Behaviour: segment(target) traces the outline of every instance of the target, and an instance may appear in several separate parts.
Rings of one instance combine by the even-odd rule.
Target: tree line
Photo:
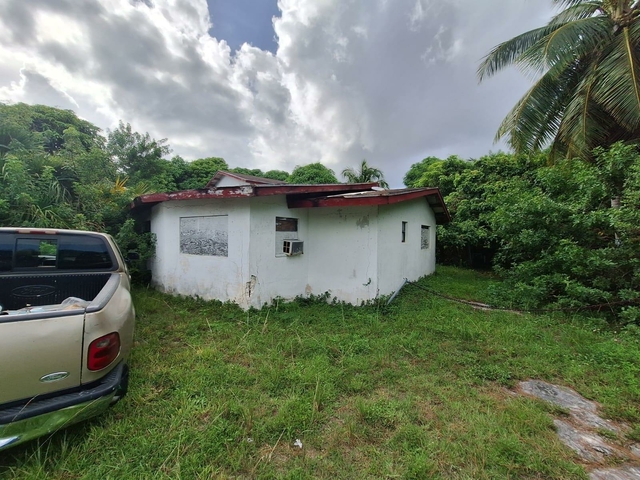
[[[133,268],[135,276],[144,271],[143,267],[155,250],[152,235],[140,231],[128,213],[128,206],[135,197],[148,193],[203,188],[218,170],[269,178],[296,184],[340,183],[334,171],[318,162],[295,167],[291,173],[281,170],[263,170],[240,167],[230,167],[222,157],[207,157],[188,162],[178,155],[171,156],[172,151],[166,139],[154,139],[149,134],[134,131],[130,124],[120,123],[117,128],[103,135],[98,127],[80,118],[72,111],[42,105],[0,104],[0,226],[44,227],[102,231],[113,235],[124,251],[136,250],[141,258]],[[341,173],[349,183],[379,181],[385,184],[382,172],[363,161],[359,169],[346,169]]]
[[[550,151],[533,154],[494,153],[475,160],[463,160],[456,156],[443,159],[429,157],[413,165],[403,179],[408,187],[439,186],[452,217],[453,222],[438,227],[437,258],[440,263],[492,269],[504,280],[492,290],[494,304],[518,308],[580,309],[595,314],[602,313],[626,322],[640,322],[640,310],[637,305],[640,298],[640,154],[636,145],[617,143],[606,149],[595,149],[593,162],[576,159],[562,159],[550,164]]]

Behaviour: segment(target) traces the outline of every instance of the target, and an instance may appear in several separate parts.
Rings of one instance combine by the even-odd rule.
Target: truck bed
[[[3,310],[18,310],[27,307],[32,307],[61,304],[66,298],[75,297],[90,302],[94,299],[103,288],[111,276],[111,272],[89,273],[70,273],[35,274],[13,274],[0,276],[0,304]]]

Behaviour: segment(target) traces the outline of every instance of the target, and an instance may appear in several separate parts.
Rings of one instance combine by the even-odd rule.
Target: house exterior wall
[[[377,293],[377,268],[378,240],[377,206],[367,207],[329,208],[309,208],[309,240],[305,244],[305,255],[309,255],[308,293],[318,295],[328,291],[339,300],[355,304],[375,298]]]
[[[299,295],[304,295],[307,288],[308,280],[309,260],[314,257],[309,244],[308,209],[288,209],[285,195],[268,197],[255,197],[251,199],[251,208],[250,247],[249,252],[251,281],[253,285],[250,306],[260,307],[278,297],[292,299]],[[304,254],[295,256],[276,256],[276,217],[296,218],[298,222],[298,239],[304,241]]]
[[[355,304],[374,299],[379,295],[387,295],[398,289],[405,278],[414,280],[435,270],[435,216],[423,198],[391,205],[354,207],[288,208],[285,195],[277,196],[205,200],[167,201],[154,206],[151,215],[151,227],[157,238],[156,256],[152,263],[153,282],[159,289],[172,293],[238,303],[243,308],[260,307],[278,297],[292,299],[299,295],[319,295],[328,292],[339,300]],[[228,214],[228,256],[220,256],[180,253],[180,217],[203,217]],[[304,254],[290,257],[276,255],[276,217],[296,218],[298,222],[298,239],[304,241]],[[429,225],[429,248],[421,249],[421,225]],[[407,222],[406,242],[401,241],[402,220]]]
[[[378,256],[378,286],[380,295],[388,295],[399,289],[405,278],[412,281],[435,271],[435,240],[436,220],[432,209],[428,207],[426,199],[420,198],[410,201],[389,205],[383,205],[379,207],[378,218],[378,243],[381,247]],[[421,249],[421,225],[429,226],[429,248]],[[405,243],[402,242],[402,221],[407,222]]]
[[[249,298],[246,284],[249,280],[249,253],[250,217],[249,198],[245,199],[218,199],[214,202],[205,200],[175,201],[163,202],[153,207],[151,219],[151,230],[157,237],[156,257],[152,262],[153,283],[163,291],[184,295],[199,296],[205,299],[231,300],[246,308]],[[228,215],[228,256],[197,255],[180,253],[180,217],[200,217],[213,215]]]

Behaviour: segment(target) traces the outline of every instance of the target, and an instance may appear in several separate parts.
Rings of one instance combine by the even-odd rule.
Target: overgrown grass
[[[521,379],[536,378],[564,384],[603,404],[606,416],[629,423],[632,437],[640,432],[640,338],[608,331],[587,318],[479,311],[434,297],[409,285],[389,308],[377,304],[360,308],[314,302],[281,303],[248,314],[231,305],[170,297],[147,289],[135,291],[138,320],[129,397],[101,417],[0,454],[0,476],[20,479],[143,478],[433,478],[437,479],[554,478],[587,478],[575,456],[555,436],[551,414],[561,414],[543,403],[515,395],[510,389]],[[437,274],[422,280],[419,284],[456,296],[483,301],[492,278],[472,271],[440,267]]]

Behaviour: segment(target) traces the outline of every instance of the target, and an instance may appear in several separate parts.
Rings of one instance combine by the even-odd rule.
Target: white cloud
[[[234,54],[224,40],[209,36],[210,20],[206,0],[98,0],[88,3],[71,0],[9,0],[0,20],[0,101],[46,103],[75,109],[79,115],[105,128],[114,127],[120,119],[159,138],[168,138],[175,152],[187,157],[222,156],[232,165],[291,170],[295,165],[321,161],[338,171],[363,159],[384,170],[393,185],[398,185],[410,164],[428,155],[478,156],[489,151],[499,121],[526,88],[528,82],[517,74],[507,73],[478,86],[475,71],[483,55],[497,43],[545,22],[550,14],[549,0],[522,2],[450,0],[279,0],[281,15],[273,21],[279,47],[275,55],[246,44]]]

